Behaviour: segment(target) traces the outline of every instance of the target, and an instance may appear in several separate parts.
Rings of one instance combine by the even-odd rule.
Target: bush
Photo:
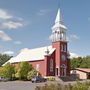
[[[55,77],[51,76],[46,78],[48,79],[46,80],[51,81],[55,81]]]
[[[76,82],[78,83],[74,85],[72,89],[75,90],[88,90],[88,89],[90,85],[86,84],[88,83],[84,83]]]
[[[90,82],[83,83],[77,82],[77,83],[73,85],[69,84],[65,85],[59,84],[51,84],[49,85],[45,84],[44,86],[36,87],[36,89],[34,90],[89,90],[90,88]]]
[[[27,77],[28,80],[30,80],[35,76],[37,75],[37,71],[34,69],[30,71],[29,70]]]

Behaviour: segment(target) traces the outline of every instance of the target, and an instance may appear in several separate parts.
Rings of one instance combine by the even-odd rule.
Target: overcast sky
[[[49,37],[52,31],[51,28],[54,24],[55,19],[58,8],[58,4],[59,0],[0,0],[0,52],[5,53],[7,53],[15,55],[22,49],[25,48],[35,48],[43,46],[47,46],[51,44],[51,42],[49,39]],[[67,34],[69,41],[68,45],[69,47],[69,51],[73,53],[75,53],[79,55],[90,55],[90,0],[61,0],[60,3],[60,7],[64,23],[68,29]]]

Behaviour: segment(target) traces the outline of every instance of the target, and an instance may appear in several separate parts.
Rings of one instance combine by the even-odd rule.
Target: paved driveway
[[[9,82],[0,82],[0,90],[35,90],[35,87],[38,86],[42,86],[46,84],[47,83],[47,84],[54,83],[54,84],[57,83],[61,83],[63,85],[69,84],[69,83],[73,84],[77,82],[76,81],[72,82],[65,82],[59,81],[53,82],[38,83],[32,83],[29,81],[11,81]],[[80,81],[83,82],[87,82],[85,81]],[[90,80],[89,81],[90,83]]]
[[[13,81],[9,82],[0,82],[0,90],[35,90],[36,85],[37,86],[41,86],[45,84],[46,83],[32,83],[29,81],[24,81],[26,82],[22,81]]]

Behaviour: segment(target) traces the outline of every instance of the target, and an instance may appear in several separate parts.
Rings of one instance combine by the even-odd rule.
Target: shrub
[[[46,78],[48,79],[46,80],[51,81],[55,81],[55,77],[51,76]]]
[[[49,85],[45,84],[44,86],[41,86],[35,89],[36,90],[89,90],[90,88],[90,82],[83,83],[77,82],[77,83],[73,85],[69,84],[65,85],[59,84],[51,84]]]
[[[76,82],[78,83],[74,85],[72,89],[75,90],[88,90],[88,89],[90,85],[89,85],[85,83]]]
[[[28,80],[30,80],[35,76],[37,75],[37,71],[34,69],[30,71],[29,70],[27,77]]]

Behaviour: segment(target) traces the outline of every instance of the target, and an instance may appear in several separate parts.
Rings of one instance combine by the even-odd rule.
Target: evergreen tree
[[[0,66],[1,66],[6,62],[9,60],[11,60],[9,59],[13,57],[5,54],[0,54]]]

